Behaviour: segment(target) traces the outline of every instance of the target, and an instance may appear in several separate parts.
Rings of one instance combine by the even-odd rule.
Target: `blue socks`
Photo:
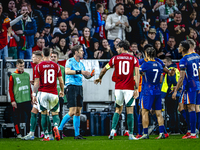
[[[191,134],[195,134],[196,126],[196,112],[195,111],[191,111],[190,113],[189,111],[190,120]]]
[[[187,109],[186,112],[186,121],[188,128],[188,130],[191,130],[190,123],[190,115]]]
[[[198,112],[197,114],[196,112],[197,118],[197,128],[199,131],[200,125],[200,112]]]
[[[186,121],[186,112],[187,111],[183,110],[180,112],[181,114],[184,118]]]
[[[75,136],[76,136],[80,135],[79,131],[80,123],[80,116],[75,116],[74,114],[73,120],[73,124],[75,132]]]
[[[138,117],[138,134],[141,135],[142,135],[142,131],[143,133],[142,129],[143,131],[142,120],[142,115],[139,114]]]
[[[164,128],[164,134],[168,134],[167,133],[165,126],[163,124]]]
[[[143,128],[144,132],[144,134],[148,134],[148,128]]]
[[[159,126],[159,129],[160,133],[164,133],[164,127],[165,129],[164,125],[160,125],[162,126]]]
[[[58,130],[63,130],[64,125],[70,120],[71,116],[68,115],[70,114],[66,114],[63,118],[61,122],[59,128],[58,126]]]

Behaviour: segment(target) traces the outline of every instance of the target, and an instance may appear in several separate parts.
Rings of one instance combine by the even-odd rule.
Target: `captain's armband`
[[[108,71],[110,68],[111,68],[108,62],[105,67]]]

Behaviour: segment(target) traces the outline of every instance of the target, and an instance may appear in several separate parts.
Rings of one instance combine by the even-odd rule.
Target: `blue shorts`
[[[144,96],[143,94],[141,101],[141,109],[145,109],[149,110],[153,109],[154,110],[161,110],[162,108],[161,95],[152,95]]]
[[[188,93],[184,90],[182,90],[181,95],[179,99],[179,103],[180,103],[184,104],[185,102],[186,93]]]
[[[142,95],[143,95],[141,91],[139,94],[139,105],[138,103],[140,109],[141,107],[142,109],[141,105]]]
[[[199,91],[186,91],[184,94],[184,104],[193,104],[200,105],[200,100],[199,97],[200,99],[200,95],[199,93],[198,95]]]

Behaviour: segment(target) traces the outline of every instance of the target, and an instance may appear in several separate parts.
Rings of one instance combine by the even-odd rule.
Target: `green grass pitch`
[[[7,139],[9,138],[0,139],[0,150],[33,150],[83,150],[87,149],[92,150],[147,150],[151,149],[156,150],[199,150],[200,148],[200,139],[181,139],[182,135],[172,135],[167,139],[156,140],[157,135],[150,135],[150,139],[144,140],[128,140],[128,137],[118,136],[113,139],[115,140],[109,140],[107,136],[93,136],[85,137],[88,139],[84,140],[74,140],[73,137],[66,137],[62,140],[58,141],[53,140],[55,141],[42,142],[41,139],[37,138],[33,141],[26,141],[18,139]]]

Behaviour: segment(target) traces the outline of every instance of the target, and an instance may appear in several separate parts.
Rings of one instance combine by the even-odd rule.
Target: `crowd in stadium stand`
[[[40,0],[10,0],[8,1],[3,1],[0,5],[0,58],[11,57],[14,59],[31,59],[32,53],[33,51],[40,50],[45,47],[49,47],[60,53],[60,58],[65,59],[72,57],[71,49],[75,45],[82,44],[84,51],[84,59],[110,59],[112,56],[117,55],[116,48],[117,43],[121,40],[128,40],[130,43],[130,51],[139,59],[144,57],[143,47],[147,44],[152,44],[157,51],[157,57],[162,59],[166,57],[169,57],[173,59],[179,59],[182,57],[178,52],[177,47],[182,40],[191,39],[195,40],[196,44],[196,51],[199,55],[200,45],[199,44],[200,24],[200,0],[123,0]],[[10,22],[25,12],[29,13],[13,25],[10,24]]]

